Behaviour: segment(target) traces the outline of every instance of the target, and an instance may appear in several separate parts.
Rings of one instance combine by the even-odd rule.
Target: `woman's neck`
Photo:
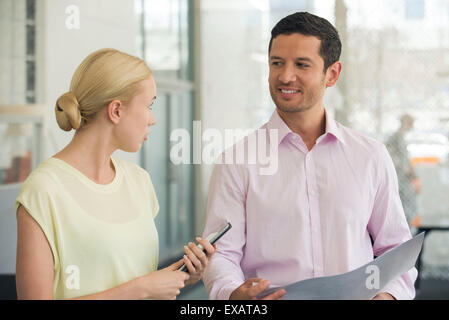
[[[99,184],[108,184],[115,178],[115,170],[111,160],[111,155],[116,149],[111,142],[111,135],[103,131],[96,129],[92,126],[91,128],[85,128],[77,131],[69,144],[62,150],[53,156],[66,162],[77,169],[93,181]]]

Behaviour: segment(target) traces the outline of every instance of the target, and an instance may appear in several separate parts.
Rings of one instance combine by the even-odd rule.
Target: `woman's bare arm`
[[[18,229],[17,236],[16,276],[17,295],[18,299],[53,299],[53,292],[54,264],[53,255],[48,242],[42,230],[39,225],[28,213],[21,204],[18,209],[17,216]]]

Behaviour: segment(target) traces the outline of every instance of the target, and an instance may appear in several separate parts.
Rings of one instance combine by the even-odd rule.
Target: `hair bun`
[[[81,121],[81,117],[78,100],[73,92],[70,91],[60,96],[57,100],[55,108],[56,119],[59,126],[62,130],[69,131],[73,128],[75,130],[79,128]]]

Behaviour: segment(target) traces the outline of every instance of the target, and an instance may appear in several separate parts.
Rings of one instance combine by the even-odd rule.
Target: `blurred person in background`
[[[387,140],[386,145],[394,164],[398,179],[399,189],[399,193],[407,221],[410,227],[413,227],[413,222],[417,215],[417,196],[420,192],[420,185],[419,180],[415,174],[407,148],[407,144],[405,140],[405,135],[414,128],[414,118],[408,114],[404,114],[400,120],[400,128]]]

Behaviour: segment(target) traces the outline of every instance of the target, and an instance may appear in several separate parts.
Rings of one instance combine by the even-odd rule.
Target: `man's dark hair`
[[[325,19],[309,13],[307,12],[297,12],[286,17],[280,20],[271,31],[271,37],[269,45],[269,52],[271,51],[272,43],[274,38],[281,34],[289,35],[294,33],[298,33],[309,36],[315,36],[321,40],[320,50],[319,54],[324,59],[324,72],[328,69],[329,66],[339,60],[341,52],[341,47],[342,47],[338,32],[332,24]]]

